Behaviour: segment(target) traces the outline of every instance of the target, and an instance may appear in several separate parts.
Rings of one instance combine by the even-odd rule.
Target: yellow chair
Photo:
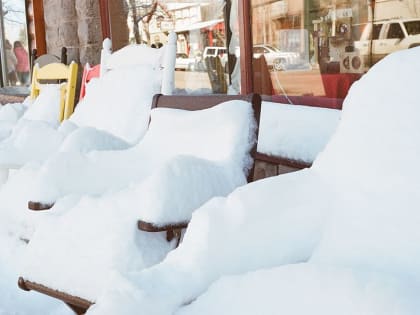
[[[40,81],[49,80],[66,80],[66,82],[62,83],[60,89],[60,103],[59,122],[63,121],[64,119],[68,119],[73,112],[74,108],[76,84],[77,80],[77,71],[78,67],[76,63],[72,62],[69,66],[61,63],[51,63],[41,67],[35,65],[32,76],[32,81],[30,97],[33,99],[39,95],[41,89],[41,85]]]

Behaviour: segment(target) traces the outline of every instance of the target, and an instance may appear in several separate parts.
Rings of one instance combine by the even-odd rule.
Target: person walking
[[[17,59],[12,49],[12,46],[8,39],[5,42],[5,50],[7,69],[7,78],[9,85],[13,86],[16,85],[17,80],[16,69]]]
[[[16,57],[17,60],[16,69],[17,76],[21,84],[21,85],[25,85],[29,84],[29,74],[30,70],[29,65],[29,57],[28,53],[25,49],[20,41],[15,41],[14,44],[14,53]]]

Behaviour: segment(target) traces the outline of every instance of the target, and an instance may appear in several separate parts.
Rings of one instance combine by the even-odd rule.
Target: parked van
[[[214,57],[219,56],[220,59],[223,66],[225,66],[228,60],[228,56],[226,47],[208,46],[204,48],[203,57],[204,61],[207,57]]]
[[[415,47],[420,45],[420,19],[400,19],[396,20],[377,21],[373,23],[369,23],[366,25],[359,41],[355,41],[355,48],[358,49],[361,55],[368,55],[369,51],[369,41],[371,38],[372,42],[371,48],[372,50],[373,63],[375,63],[390,53],[400,50]]]
[[[397,19],[378,21],[366,24],[359,40],[354,42],[354,50],[346,52],[341,64],[341,72],[357,72],[362,73],[367,71],[369,66],[374,64],[389,54],[399,50],[412,48],[420,45],[420,19]]]

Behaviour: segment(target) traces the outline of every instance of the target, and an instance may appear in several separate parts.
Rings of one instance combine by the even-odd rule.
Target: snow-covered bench
[[[143,135],[147,127],[151,100],[155,93],[171,94],[174,88],[174,67],[176,51],[176,37],[175,33],[170,33],[167,44],[160,49],[153,49],[144,45],[129,45],[111,54],[109,39],[104,41],[101,59],[101,79],[94,82],[87,88],[90,92],[78,105],[69,119],[59,126],[31,121],[14,129],[9,137],[0,143],[0,171],[6,179],[10,165],[18,168],[29,162],[40,164],[47,160],[49,156],[58,151],[75,151],[84,152],[96,150],[117,149],[127,148],[137,142]]]
[[[184,109],[194,110],[208,107],[226,100],[237,99],[243,99],[252,102],[255,121],[260,125],[261,101],[257,95],[253,94],[248,96],[225,96],[221,95],[217,96],[198,96],[193,98],[180,96],[176,97],[169,97],[161,95],[155,96],[152,108],[161,107],[183,108]],[[147,232],[166,232],[167,240],[170,241],[176,237],[178,246],[181,236],[181,231],[188,227],[189,217],[176,220],[163,224],[157,224],[151,221],[143,220],[138,220],[137,225],[138,229]],[[254,147],[251,151],[251,155],[253,158],[254,163],[248,174],[247,179],[249,183],[253,180],[254,176],[255,163],[257,159],[257,141]],[[256,129],[256,136],[258,139],[258,134],[259,128]],[[201,104],[198,108],[197,104]]]
[[[257,152],[256,177],[258,179],[277,175],[310,167],[319,153],[323,150],[336,129],[341,115],[341,111],[336,109],[315,107],[281,103],[266,101],[262,101],[260,133]]]
[[[392,314],[411,315],[420,313],[419,293],[420,281],[419,185],[420,169],[417,162],[420,157],[420,91],[417,78],[420,71],[420,48],[413,48],[389,55],[369,70],[351,89],[345,100],[339,126],[324,150],[309,169],[254,182],[236,190],[226,198],[213,199],[195,212],[180,247],[172,252],[161,263],[139,273],[123,275],[115,288],[109,287],[95,307],[95,314],[106,314],[124,304],[124,314],[135,313],[139,306],[146,313],[161,314],[326,314]]]
[[[137,162],[145,165],[144,176],[131,183],[127,190],[104,196],[86,207],[86,199],[56,218],[66,225],[74,219],[79,222],[64,236],[58,236],[46,226],[41,226],[29,244],[28,271],[19,280],[19,287],[25,290],[34,290],[62,300],[78,314],[83,314],[92,304],[98,291],[103,287],[106,274],[101,274],[108,267],[101,268],[91,274],[87,274],[78,268],[70,270],[67,264],[75,267],[81,263],[86,269],[88,260],[94,267],[96,259],[104,266],[113,265],[120,255],[124,255],[120,250],[133,242],[130,226],[137,210],[143,222],[154,228],[168,231],[169,237],[175,224],[179,228],[189,220],[194,209],[212,197],[224,195],[239,185],[246,183],[246,178],[251,181],[253,170],[253,160],[251,156],[255,155],[261,102],[260,97],[256,94],[247,96],[236,95],[192,96],[155,96],[150,127],[147,134],[138,145],[140,154],[135,156]],[[161,235],[152,235],[156,240],[150,239],[148,234],[138,230],[140,238],[149,239],[145,244],[133,247],[134,252],[128,253],[129,257],[139,255],[134,264],[138,268],[146,267],[149,263],[157,263],[167,251],[176,246],[178,242],[162,242]],[[50,246],[56,247],[58,251],[67,247],[66,243],[77,234],[81,243],[77,246],[73,244],[71,258],[66,258]],[[54,276],[55,272],[71,276],[66,280]],[[92,217],[92,211],[100,211],[101,224],[96,216]],[[113,235],[110,239],[102,234],[103,228]],[[101,250],[102,245],[95,245],[96,241],[106,245],[108,253]],[[93,228],[96,236],[84,237],[85,233],[91,234]],[[110,211],[102,208],[105,203],[111,206]],[[117,239],[126,240],[127,244],[118,244]],[[45,250],[49,252],[48,258],[39,252]],[[113,163],[117,165],[122,162],[115,158]],[[62,223],[49,225],[54,229]],[[85,254],[94,256],[86,261]],[[80,210],[84,213],[83,219],[79,217]],[[79,272],[83,273],[83,278],[78,277]],[[110,230],[109,223],[115,226]],[[56,284],[52,279],[59,280]]]

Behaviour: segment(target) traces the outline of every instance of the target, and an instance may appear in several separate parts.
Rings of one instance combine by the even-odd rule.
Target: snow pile
[[[130,143],[135,143],[142,137],[146,130],[149,118],[149,112],[153,95],[160,92],[161,76],[161,71],[152,66],[144,65],[132,65],[129,67],[123,67],[108,72],[98,80],[92,81],[89,91],[83,99],[78,105],[70,120],[80,127],[93,127],[99,130],[108,132]]]
[[[43,156],[56,149],[64,137],[53,130],[59,125],[60,95],[60,85],[54,84],[46,84],[41,86],[41,90],[39,96],[32,102],[28,97],[23,104],[8,106],[4,116],[2,110],[2,117],[9,119],[1,128],[5,137],[0,144],[0,164],[4,166],[11,165],[20,165],[26,161],[28,154],[39,154]],[[38,142],[32,141],[35,139],[50,139],[41,146]],[[4,128],[7,124],[8,128]]]
[[[420,66],[419,57],[420,47],[389,55],[351,88],[337,132],[312,169],[268,179],[239,188],[227,197],[211,201],[195,212],[180,247],[170,253],[162,263],[137,274],[129,275],[131,287],[121,279],[116,280],[119,286],[118,295],[112,288],[101,296],[90,314],[104,314],[123,302],[125,314],[134,314],[140,304],[146,311],[158,303],[155,314],[170,314],[175,309],[194,300],[214,282],[210,289],[190,305],[180,309],[178,314],[253,314],[257,313],[318,314],[418,314],[420,306],[417,293],[420,287],[420,256],[418,252],[420,215],[417,208],[420,201],[417,192],[419,169],[414,162],[420,156],[419,131],[419,90],[416,85]],[[253,273],[257,269],[274,267],[281,264],[304,262],[308,263],[289,266]],[[248,275],[232,277],[225,276],[251,271]]]
[[[68,176],[84,188],[86,180],[80,181],[77,175],[91,177],[90,170],[82,167],[89,166],[111,165],[105,163],[112,162],[117,170],[114,174],[98,171],[97,185],[116,187],[114,182],[126,181],[124,186],[131,183],[126,189],[105,195],[100,198],[86,197],[75,203],[72,197],[64,198],[58,201],[48,216],[34,234],[28,246],[27,262],[23,275],[29,279],[57,289],[95,301],[102,290],[110,285],[115,276],[136,270],[141,270],[157,263],[175,246],[175,240],[168,244],[164,233],[148,233],[137,231],[136,224],[137,219],[150,220],[158,225],[189,220],[193,211],[214,196],[225,196],[238,186],[246,183],[245,171],[250,167],[249,153],[255,140],[252,136],[255,129],[251,104],[243,101],[230,101],[206,110],[189,111],[161,108],[153,109],[150,128],[141,142],[135,147],[124,152],[97,152],[88,156],[92,160],[87,164],[77,159],[74,165],[83,171]],[[57,180],[63,180],[63,173],[55,174]],[[72,257],[67,256],[68,248],[72,248]],[[47,187],[53,189],[58,186],[54,184]]]
[[[218,105],[208,109],[193,111],[178,110],[166,108],[159,108],[152,111],[151,118],[151,125],[145,143],[151,147],[156,143],[164,142],[167,146],[160,146],[160,151],[162,155],[169,154],[167,155],[179,154],[179,152],[215,161],[229,161],[234,165],[242,165],[244,173],[248,171],[252,165],[252,160],[249,154],[249,151],[256,141],[254,133],[256,128],[252,108],[250,103],[243,101],[235,100],[222,103]]]
[[[100,130],[93,127],[88,127],[78,128],[76,127],[70,136],[66,137],[60,146],[59,149],[60,152],[75,152],[86,153],[97,150],[99,151],[106,150],[124,150],[129,148],[131,144],[116,136],[104,130]],[[61,127],[59,131],[64,131]]]
[[[48,297],[35,294],[29,294],[18,288],[17,282],[24,259],[24,253],[27,247],[25,241],[29,235],[33,233],[25,223],[28,221],[33,222],[41,219],[37,213],[22,210],[25,206],[25,200],[14,200],[13,202],[17,203],[21,206],[16,208],[16,204],[12,204],[8,197],[15,194],[18,190],[23,196],[27,191],[28,187],[31,183],[31,169],[25,167],[18,172],[10,175],[9,181],[14,182],[19,185],[13,185],[14,190],[11,190],[9,185],[3,186],[0,190],[1,209],[0,214],[0,223],[1,223],[0,236],[0,314],[10,314],[25,315],[29,314],[42,315],[48,314],[63,315],[68,315],[72,314],[63,304]],[[16,179],[26,178],[26,182],[19,181],[16,183]],[[10,207],[22,211],[9,211]]]
[[[270,102],[262,102],[261,120],[262,120],[259,133],[258,152],[304,162],[312,163],[320,152],[324,149],[331,136],[334,132],[336,128],[340,118],[341,111],[332,109],[274,103]]]
[[[8,137],[17,121],[21,118],[26,109],[25,103],[11,103],[1,106],[0,107],[0,141]]]
[[[25,315],[29,314],[40,315],[50,314],[63,315],[71,315],[72,313],[61,303],[48,297],[37,294],[29,294],[18,288],[17,281],[23,257],[22,253],[25,249],[26,245],[21,241],[17,241],[8,235],[3,235],[3,230],[0,234],[0,245],[1,249],[0,254],[0,314],[5,315],[13,314],[18,315]]]
[[[420,93],[415,79],[420,67],[418,60],[419,49],[414,49],[393,54],[382,61],[353,85],[344,102],[342,121],[337,131],[316,163],[316,169],[338,183],[348,186],[360,185],[360,189],[376,192],[387,192],[397,196],[402,192],[411,188],[411,183],[415,183],[420,174],[420,170],[415,167],[420,148],[417,144],[420,133],[418,126],[419,101]]]
[[[28,98],[27,97],[23,103],[11,103],[0,106],[0,122],[4,122],[8,121],[9,122],[16,123],[18,120],[23,114],[27,108],[26,104],[31,102],[32,101]]]
[[[56,131],[55,126],[50,123],[43,121],[35,121],[27,120],[23,122],[20,121],[14,128],[11,135],[0,144],[0,166],[3,168],[11,166],[18,168],[19,167],[28,161],[28,159],[36,161],[41,161],[52,152],[58,149],[64,138],[63,134]],[[48,141],[35,141],[33,139],[45,139]]]
[[[6,235],[13,235],[14,238],[21,239],[19,238],[29,239],[33,233],[35,228],[40,220],[42,221],[43,217],[34,211],[27,211],[28,201],[27,195],[28,196],[33,188],[35,183],[36,173],[37,168],[39,168],[39,164],[35,163],[31,163],[26,165],[18,170],[11,170],[7,182],[0,187],[0,198],[1,202],[0,221],[2,224],[2,232]]]
[[[198,158],[221,162],[230,161],[229,169],[234,169],[238,168],[237,173],[247,173],[251,166],[252,160],[248,153],[255,140],[252,136],[256,126],[250,124],[252,117],[252,110],[248,103],[241,101],[231,101],[206,110],[188,111],[160,108],[154,109],[151,114],[151,121],[149,129],[144,138],[132,149],[119,152],[105,151],[82,154],[75,152],[71,153],[67,152],[54,155],[45,163],[40,171],[38,182],[31,193],[30,200],[46,202],[53,202],[66,194],[98,194],[126,187],[128,183],[143,179],[165,163],[178,155],[190,155]]]
[[[56,84],[45,84],[41,86],[41,92],[39,96],[33,100],[28,96],[22,103],[11,103],[0,107],[0,140],[8,140],[8,142],[13,142],[13,138],[18,131],[13,128],[18,129],[25,125],[27,120],[34,121],[41,121],[57,125],[59,123],[60,87]],[[0,145],[4,147],[6,145],[2,144]],[[12,139],[9,139],[8,139],[10,135]]]
[[[60,99],[60,89],[61,85],[57,84],[45,84],[40,86],[40,93],[39,95],[28,108],[21,119],[36,121],[43,121],[48,122],[52,124],[59,125]]]
[[[109,285],[109,278],[119,271],[141,269],[154,264],[163,259],[167,252],[174,247],[174,243],[167,242],[163,232],[157,235],[138,231],[136,227],[136,208],[140,206],[140,201],[128,208],[120,207],[116,196],[99,199],[86,198],[72,207],[64,200],[55,206],[53,212],[36,231],[28,246],[26,253],[26,262],[21,271],[21,275],[50,287],[91,300],[95,300],[101,290]],[[71,256],[68,255],[71,248]]]
[[[70,119],[57,129],[58,124],[57,117],[55,122],[24,120],[16,126],[10,137],[3,142],[0,147],[0,165],[21,165],[29,161],[42,161],[58,150],[63,142],[63,147],[60,151],[72,151],[85,152],[93,150],[112,150],[125,149],[140,139],[146,131],[148,122],[152,97],[160,90],[161,72],[152,67],[143,65],[135,66],[125,67],[108,72],[99,80],[91,82],[89,92],[76,108]],[[32,108],[43,108],[42,111],[28,111],[23,117],[28,113],[28,118],[46,118],[51,111],[46,109],[52,107],[32,106]]]
[[[404,274],[414,279],[420,280],[420,253],[417,245],[420,240],[420,232],[418,228],[420,221],[420,215],[418,211],[420,200],[418,193],[407,187],[407,192],[400,192],[387,196],[383,194],[365,193],[347,200],[347,207],[337,209],[327,225],[321,242],[311,260],[318,263],[333,264],[345,266],[352,266],[366,270],[372,270],[398,274]]]
[[[193,303],[175,312],[176,315],[243,314],[288,314],[292,315],[313,314],[332,315],[341,314],[345,315],[354,314],[388,314],[409,315],[417,314],[420,307],[420,302],[418,298],[419,284],[407,279],[402,279],[395,276],[384,276],[378,273],[370,273],[348,269],[343,269],[327,266],[319,266],[312,264],[298,264],[263,270],[239,276],[225,277],[213,284],[206,293],[201,296]]]
[[[116,51],[107,59],[106,64],[106,69],[117,69],[122,67],[126,67],[136,65],[142,65],[151,66],[156,68],[161,66],[165,51],[165,46],[159,49],[152,48],[144,44],[139,45],[135,44],[131,44],[124,47]]]
[[[416,84],[415,79],[420,68],[419,55],[420,49],[416,48],[391,55],[382,61],[363,77],[350,92],[345,101],[345,109],[343,113],[343,122],[316,165],[317,171],[337,182],[338,189],[351,188],[356,193],[344,195],[343,200],[347,205],[336,210],[325,231],[323,239],[313,258],[315,262],[330,263],[401,274],[405,273],[413,277],[420,278],[420,256],[417,245],[420,241],[418,226],[420,222],[418,184],[420,168],[416,166],[420,151],[419,105],[420,92]]]
[[[17,141],[10,150],[0,151],[0,158],[10,166],[17,166],[17,162],[31,161],[18,171],[12,171],[6,184],[1,187],[0,192],[1,207],[0,220],[2,227],[0,234],[0,241],[9,244],[24,244],[23,240],[30,239],[38,223],[47,220],[48,215],[26,211],[29,192],[33,189],[40,162],[59,148],[61,152],[75,151],[83,153],[96,149],[125,149],[140,138],[145,131],[147,126],[152,95],[160,91],[161,72],[146,66],[137,67],[131,64],[131,66],[112,70],[107,75],[114,76],[114,79],[107,79],[106,83],[102,83],[98,80],[92,80],[88,87],[88,94],[95,93],[101,97],[97,103],[94,97],[85,102],[83,121],[86,125],[89,115],[93,126],[80,127],[73,121],[66,120],[56,129],[57,123],[49,124],[45,122],[33,121],[21,126],[16,134]],[[16,281],[23,259],[21,255],[27,244],[23,246],[1,246],[0,261],[0,313],[15,314],[67,314],[71,313],[66,307],[46,297],[33,297],[17,288]],[[0,124],[5,122],[10,128],[3,133],[0,125],[0,133],[7,137],[15,123],[23,114],[27,106],[18,105],[0,107]],[[71,208],[79,198],[66,198],[66,208]],[[121,131],[116,135],[109,133],[121,127]],[[89,102],[95,106],[96,110],[88,110]],[[42,114],[31,112],[29,116],[33,118]],[[125,120],[122,116],[125,108],[128,112]],[[106,131],[98,128],[107,128],[111,125],[111,130]],[[105,121],[106,117],[112,122],[107,125]],[[36,107],[45,111],[46,107]],[[54,308],[59,304],[59,309]],[[80,110],[78,105],[76,112]]]

